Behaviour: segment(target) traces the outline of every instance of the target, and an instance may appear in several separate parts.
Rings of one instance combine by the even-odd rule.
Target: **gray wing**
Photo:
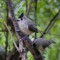
[[[36,27],[35,23],[33,21],[29,20],[28,25],[29,30],[33,31],[34,32],[38,33],[38,29]]]
[[[34,21],[32,21],[28,18],[25,16],[24,15],[25,22],[28,26],[29,30],[33,32],[38,32],[38,30],[33,22]]]
[[[34,26],[32,25],[28,25],[29,30],[34,32],[38,33],[38,29]]]

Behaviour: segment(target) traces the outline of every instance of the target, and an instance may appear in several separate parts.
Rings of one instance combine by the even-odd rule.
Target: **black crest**
[[[22,14],[18,17],[21,18],[24,16],[24,13],[20,13]]]

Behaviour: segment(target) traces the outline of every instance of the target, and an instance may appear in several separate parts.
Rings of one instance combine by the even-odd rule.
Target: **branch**
[[[58,16],[60,12],[60,9],[58,13],[56,13],[56,14],[50,21],[50,22],[44,31],[40,37],[42,37],[50,30],[54,23],[57,19]]]
[[[28,4],[27,0],[26,1],[26,11],[27,13],[27,8]]]
[[[27,47],[30,51],[34,57],[35,60],[43,60],[43,58],[40,52],[40,55],[38,56],[36,52],[33,48],[33,45],[31,41],[27,36],[26,38],[26,35],[19,31],[16,30],[20,30],[18,24],[15,20],[16,20],[14,14],[13,8],[12,5],[12,1],[10,0],[8,0],[8,4],[11,15],[13,24],[15,29],[16,35],[19,40],[22,39],[21,41],[25,43]],[[22,52],[19,54],[23,54],[24,51]],[[23,59],[23,57],[20,58]],[[24,37],[25,37],[25,38],[24,39]],[[22,56],[23,56],[24,55],[22,55]]]
[[[13,36],[10,30],[5,22],[4,23],[4,24],[8,31],[11,37],[15,47],[19,53],[19,50],[13,38]]]
[[[6,31],[6,35],[5,38],[6,36],[5,46],[6,44],[5,49],[5,60],[7,59],[7,55],[8,49],[7,51],[8,47],[8,31]],[[8,20],[8,8],[7,1],[5,1],[6,5],[6,20]]]
[[[35,24],[36,26],[37,20],[37,0],[34,0],[35,5],[34,8],[34,12]],[[35,40],[37,37],[37,35],[35,31]]]
[[[32,0],[30,0],[30,4],[28,5],[28,9],[26,13],[27,18],[29,14],[31,8]]]

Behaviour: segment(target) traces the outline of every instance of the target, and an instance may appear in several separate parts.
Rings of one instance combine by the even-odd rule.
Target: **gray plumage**
[[[40,52],[41,50],[44,51],[46,47],[47,48],[50,44],[55,43],[53,40],[48,40],[50,41],[43,39],[45,38],[38,38],[34,40],[33,43],[33,45],[34,43]]]
[[[19,20],[18,23],[20,30],[24,33],[28,35],[30,35],[34,32],[38,32],[38,30],[35,25],[30,19],[25,16],[26,15],[21,14],[18,20]]]

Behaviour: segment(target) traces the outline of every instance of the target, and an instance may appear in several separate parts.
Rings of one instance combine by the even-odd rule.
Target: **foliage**
[[[37,25],[37,28],[41,31],[43,32],[44,30],[47,26],[49,22],[58,11],[60,6],[60,0],[38,0],[37,7],[37,14],[36,12],[37,18],[37,23],[36,21]],[[60,18],[59,16],[57,20],[54,25],[53,27],[52,25],[52,27],[48,33],[44,36],[47,40],[52,40],[56,41],[56,44],[50,46],[50,48],[47,48],[43,55],[44,55],[45,59],[46,60],[60,60],[60,39],[59,41],[60,37]],[[5,27],[3,23],[5,20],[6,22],[6,1],[4,0],[0,0],[0,46],[1,45],[5,46],[5,42],[6,38],[5,39],[6,32],[4,32],[2,31],[1,33],[1,30],[5,29]],[[13,0],[13,5],[16,18],[18,18],[18,17],[23,11],[26,15],[26,1],[24,0]],[[35,18],[34,15],[34,1],[32,4],[32,8],[30,9],[29,18],[30,18],[34,21],[35,21],[34,18]],[[7,51],[12,50],[13,46],[12,40],[11,40],[9,36],[8,41],[10,49],[9,47],[8,49],[9,50]],[[27,59],[32,60],[34,59],[30,57],[32,56],[30,55],[28,55],[29,58]],[[38,33],[37,36],[38,37],[42,34],[40,33]],[[31,0],[28,0],[28,6],[30,1]],[[32,39],[35,37],[31,38]]]

